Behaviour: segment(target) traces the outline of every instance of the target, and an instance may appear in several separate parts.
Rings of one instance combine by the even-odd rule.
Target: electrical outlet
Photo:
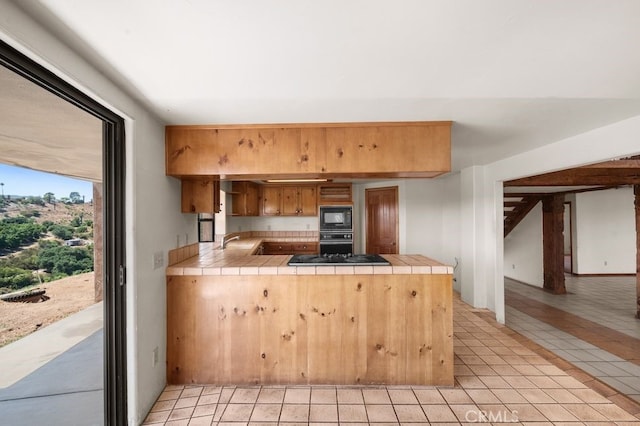
[[[152,367],[155,367],[158,363],[158,347],[155,347],[152,354]]]
[[[605,267],[606,265],[607,267],[608,263],[605,259],[604,264]]]
[[[163,253],[164,252],[161,251],[154,253],[152,261],[153,263],[153,269],[157,269],[161,268],[164,264],[164,258]]]
[[[515,264],[512,264],[512,269],[515,269],[516,268]]]
[[[267,228],[268,231],[271,231],[272,228],[271,225],[268,225]]]
[[[306,229],[309,230],[310,228],[310,224],[306,224]]]

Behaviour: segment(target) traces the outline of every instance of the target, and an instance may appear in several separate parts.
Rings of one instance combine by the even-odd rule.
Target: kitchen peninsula
[[[383,255],[390,266],[287,266],[291,255],[255,255],[262,243],[261,238],[245,238],[229,242],[225,251],[212,243],[195,244],[170,252],[170,264],[167,270],[167,381],[172,384],[208,383],[221,384],[381,384],[453,385],[452,268],[420,255]]]

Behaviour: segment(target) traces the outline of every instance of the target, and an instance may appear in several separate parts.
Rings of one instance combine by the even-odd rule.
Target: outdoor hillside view
[[[78,311],[95,302],[93,271],[93,206],[91,201],[85,202],[85,197],[74,191],[64,195],[47,192],[37,195],[16,196],[4,194],[4,184],[0,183],[3,190],[0,199],[0,347],[12,342],[38,329]]]

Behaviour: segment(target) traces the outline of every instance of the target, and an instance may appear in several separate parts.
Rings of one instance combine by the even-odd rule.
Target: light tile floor
[[[538,288],[527,285],[505,278],[505,289],[525,296],[531,299],[576,315],[640,340],[640,320],[634,318],[635,308],[635,277],[616,276],[612,277],[584,277],[566,276],[567,295],[558,296],[545,292]],[[640,402],[640,365],[629,361],[540,320],[509,306],[507,297],[506,316],[507,326],[525,336],[622,393]]]
[[[518,424],[640,424],[640,405],[608,389],[607,397],[587,386],[593,379],[587,375],[574,377],[540,355],[543,348],[491,319],[494,314],[470,308],[456,296],[454,302],[454,336],[456,385],[452,387],[431,387],[389,386],[385,387],[313,386],[168,386],[160,396],[146,419],[145,424],[185,425],[238,424],[401,424],[459,424],[508,422]]]

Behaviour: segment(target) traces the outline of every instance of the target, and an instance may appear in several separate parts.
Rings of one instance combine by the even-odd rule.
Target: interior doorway
[[[398,202],[398,186],[392,187],[365,189],[365,202],[366,210],[365,214],[366,222],[366,253],[371,254],[398,254],[399,239]]]
[[[100,136],[98,153],[102,171],[101,175],[103,211],[102,217],[103,229],[102,253],[103,257],[103,326],[104,365],[102,374],[104,378],[103,404],[104,410],[104,424],[127,424],[126,347],[126,321],[125,216],[125,139],[123,119],[76,88],[0,40],[0,65],[23,78],[26,83],[33,83],[46,91],[99,121],[98,131]],[[33,168],[50,171],[46,165],[50,161],[65,161],[69,169],[85,163],[69,161],[77,155],[65,156],[64,149],[52,156],[40,143],[40,148],[36,141],[25,138],[13,154],[28,157],[36,156],[41,163]],[[80,151],[86,146],[79,142],[76,147]],[[34,423],[33,417],[24,417],[27,422]],[[55,424],[55,419],[49,419],[48,424]],[[51,131],[61,131],[59,125]],[[61,147],[53,146],[54,151]]]

